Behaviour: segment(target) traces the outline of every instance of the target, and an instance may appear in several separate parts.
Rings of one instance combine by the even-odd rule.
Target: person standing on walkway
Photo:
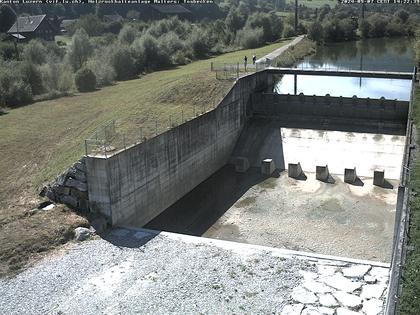
[[[245,56],[244,59],[244,64],[245,72],[247,72],[247,56]]]
[[[253,65],[257,64],[256,63],[256,55],[254,54],[252,59],[253,61]]]

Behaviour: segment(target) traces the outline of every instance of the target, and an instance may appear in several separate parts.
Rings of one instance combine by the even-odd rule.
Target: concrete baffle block
[[[377,186],[383,187],[385,184],[384,170],[376,170],[375,169],[374,174],[373,184]]]
[[[297,164],[291,163],[288,164],[288,175],[289,177],[297,179],[298,178],[302,175],[303,172],[299,161]]]
[[[273,159],[264,159],[261,164],[261,173],[265,175],[270,175],[275,171],[276,167]]]
[[[244,173],[248,170],[250,166],[248,158],[244,157],[236,157],[233,159],[233,163],[235,167],[235,171],[237,172]]]
[[[344,173],[344,182],[351,184],[354,184],[356,181],[358,177],[356,173],[356,168],[351,169],[349,168],[345,168]]]
[[[330,174],[328,169],[328,165],[324,166],[316,166],[316,179],[324,182],[328,182],[329,178],[330,178]]]

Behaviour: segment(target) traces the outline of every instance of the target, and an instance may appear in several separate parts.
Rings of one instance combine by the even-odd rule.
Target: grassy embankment
[[[42,185],[51,180],[84,154],[84,139],[88,138],[99,126],[113,119],[117,119],[119,128],[128,136],[139,136],[139,126],[153,126],[156,120],[162,130],[169,125],[169,114],[179,118],[181,109],[184,111],[184,118],[193,116],[193,111],[204,107],[208,109],[222,98],[232,85],[232,81],[220,81],[215,78],[215,73],[210,72],[210,62],[235,64],[242,61],[244,55],[260,57],[288,43],[289,39],[256,49],[233,52],[173,69],[150,73],[138,79],[122,82],[91,93],[85,93],[53,100],[40,102],[10,110],[5,114],[0,116],[0,150],[1,154],[0,173],[0,275],[23,266],[31,253],[44,251],[55,245],[66,241],[66,232],[86,221],[60,207],[47,212],[39,212],[29,216],[29,210],[37,206],[39,200],[37,193]]]
[[[274,58],[273,64],[279,67],[289,67],[294,65],[301,60],[306,56],[315,52],[316,48],[316,43],[306,38],[305,38],[297,45],[292,47],[286,51],[281,55],[275,59]]]
[[[416,137],[417,147],[415,157],[411,165],[410,186],[415,193],[410,197],[410,221],[408,239],[408,246],[412,248],[407,254],[407,259],[404,268],[404,275],[402,281],[403,286],[400,304],[400,315],[407,315],[409,314],[416,315],[420,313],[420,154],[420,140],[419,136],[420,126],[420,86],[417,86],[415,93],[413,107],[413,118],[416,129]]]

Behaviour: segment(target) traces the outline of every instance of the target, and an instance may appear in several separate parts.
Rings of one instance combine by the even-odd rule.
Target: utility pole
[[[295,16],[294,27],[296,34],[298,30],[298,0],[295,0]]]
[[[19,23],[18,19],[19,19],[18,15],[15,10],[11,8],[11,9],[15,15],[16,17],[16,25],[17,31],[15,45],[16,54],[18,59],[19,59],[19,53],[17,45],[20,37],[19,30]]]
[[[365,16],[365,4],[363,1],[362,6],[362,20],[364,20]]]

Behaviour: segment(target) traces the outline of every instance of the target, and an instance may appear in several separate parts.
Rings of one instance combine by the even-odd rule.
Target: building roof
[[[165,4],[163,5],[152,5],[152,7],[161,13],[166,14],[188,14],[192,12],[181,5],[177,4],[171,5],[173,4]]]
[[[9,30],[7,33],[19,33],[34,32],[39,26],[42,22],[46,16],[47,15],[38,15],[34,16],[30,16],[20,17],[17,20]]]

